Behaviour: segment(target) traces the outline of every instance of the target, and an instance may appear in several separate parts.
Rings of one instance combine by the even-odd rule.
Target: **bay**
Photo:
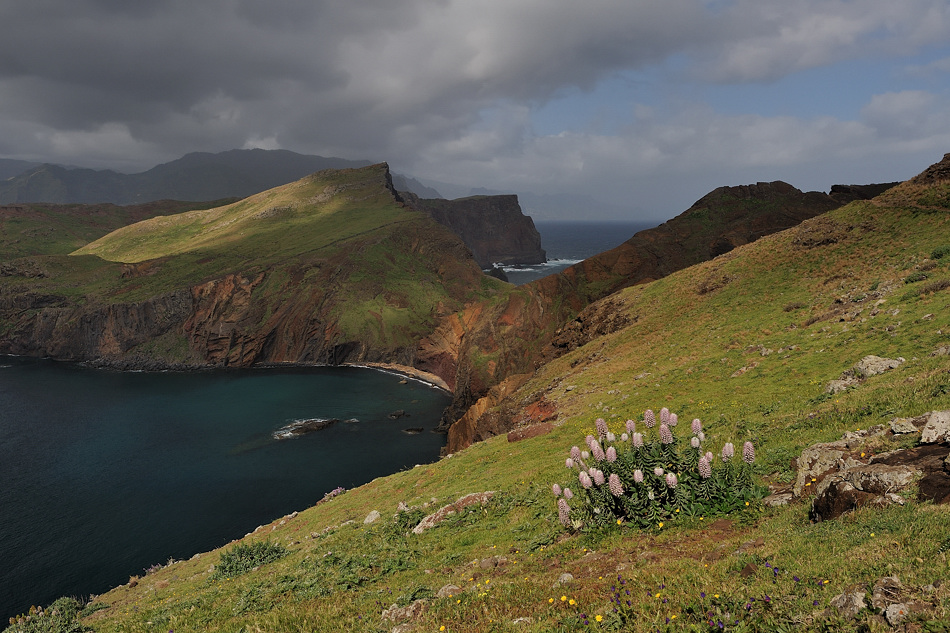
[[[105,591],[154,564],[213,549],[283,515],[309,507],[336,487],[353,488],[381,476],[437,459],[445,437],[432,432],[450,397],[420,382],[376,370],[349,367],[150,373],[118,372],[34,359],[0,357],[0,622],[25,611],[33,604],[44,606],[61,595],[87,596]],[[330,427],[294,439],[276,440],[271,433],[295,421],[316,418],[341,419]],[[405,410],[410,416],[391,420],[390,412]],[[425,432],[409,436],[403,430],[422,426]]]

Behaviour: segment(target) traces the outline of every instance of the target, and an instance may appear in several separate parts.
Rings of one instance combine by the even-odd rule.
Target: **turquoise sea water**
[[[445,436],[431,433],[450,397],[421,383],[374,370],[354,368],[331,368],[149,373],[125,373],[32,359],[0,357],[0,621],[63,595],[88,596],[124,582],[150,565],[212,549],[286,514],[309,507],[337,486],[352,488],[384,475],[437,459]],[[275,440],[272,432],[298,419],[340,418],[333,426],[296,439]],[[402,409],[411,416],[392,420],[387,414]],[[423,426],[426,432],[409,436],[403,429]]]

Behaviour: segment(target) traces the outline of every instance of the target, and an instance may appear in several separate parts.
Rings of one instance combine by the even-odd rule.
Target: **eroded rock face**
[[[530,216],[524,216],[516,195],[493,195],[489,196],[475,196],[453,200],[437,199],[420,199],[413,196],[408,196],[405,202],[422,211],[457,234],[471,250],[476,261],[483,269],[490,268],[494,264],[539,264],[547,261],[545,252],[542,248],[541,238]]]

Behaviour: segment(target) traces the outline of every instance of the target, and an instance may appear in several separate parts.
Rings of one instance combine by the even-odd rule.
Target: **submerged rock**
[[[311,419],[297,420],[273,432],[272,435],[276,440],[291,439],[316,431],[324,429],[340,421],[335,418],[329,419],[313,418]]]

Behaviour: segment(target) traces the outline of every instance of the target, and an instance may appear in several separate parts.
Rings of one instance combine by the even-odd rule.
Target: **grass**
[[[540,393],[559,410],[552,433],[512,444],[500,435],[442,460],[383,477],[264,527],[241,541],[245,545],[269,541],[287,549],[284,557],[227,580],[214,577],[227,548],[174,563],[97,598],[83,623],[100,631],[390,630],[399,623],[381,619],[384,609],[426,597],[428,608],[412,625],[415,631],[713,631],[761,631],[889,631],[871,609],[848,621],[828,609],[831,598],[853,587],[867,592],[880,577],[899,576],[910,598],[931,606],[909,620],[923,632],[950,628],[950,585],[937,583],[949,575],[949,507],[911,501],[884,509],[866,508],[827,523],[809,523],[807,502],[771,509],[753,502],[726,517],[676,516],[653,529],[637,530],[625,525],[570,534],[559,525],[550,484],[565,480],[564,456],[604,417],[618,434],[625,420],[666,405],[684,421],[699,417],[715,453],[724,441],[756,443],[756,480],[786,484],[795,476],[791,461],[812,443],[838,439],[842,433],[950,406],[950,378],[945,357],[930,355],[950,341],[950,293],[939,290],[907,296],[904,280],[924,260],[935,261],[930,280],[947,279],[950,265],[931,254],[950,240],[949,214],[915,206],[926,192],[897,190],[888,198],[848,205],[829,214],[836,240],[803,244],[796,229],[773,235],[658,281],[620,292],[629,325],[542,366],[512,398],[523,403]],[[825,385],[867,354],[907,359],[901,366],[839,394],[826,394]],[[421,535],[408,530],[420,517],[471,492],[497,491],[487,506],[471,506]],[[367,311],[400,310],[403,292],[397,284],[388,298],[368,293],[354,304]],[[365,272],[354,265],[345,275],[373,287]],[[710,277],[729,281],[704,292],[698,291]],[[383,515],[376,523],[362,523],[373,509]],[[397,255],[378,251],[374,265]]]

